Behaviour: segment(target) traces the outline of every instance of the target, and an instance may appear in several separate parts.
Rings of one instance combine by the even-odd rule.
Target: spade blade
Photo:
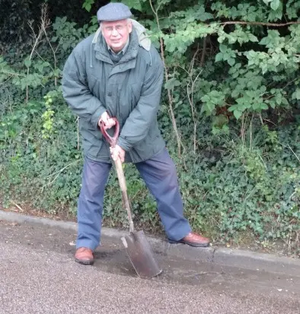
[[[127,254],[137,274],[142,278],[151,278],[157,276],[161,274],[162,270],[158,265],[151,247],[143,231],[136,231],[129,234],[129,235],[121,238]]]

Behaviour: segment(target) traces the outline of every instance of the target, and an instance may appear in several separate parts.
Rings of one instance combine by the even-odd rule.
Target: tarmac
[[[196,248],[181,244],[170,244],[166,241],[162,239],[150,236],[147,233],[147,238],[150,244],[156,252],[174,258],[178,257],[182,258],[183,256],[188,260],[208,263],[223,266],[236,267],[249,270],[257,270],[264,271],[292,276],[299,276],[300,272],[300,259],[288,257],[278,256],[274,254],[268,254],[236,249],[215,247],[212,246],[208,248]],[[73,222],[53,220],[48,218],[38,217],[0,210],[0,220],[9,221],[19,223],[31,223],[53,227],[58,227],[64,229],[77,230],[77,224]],[[127,234],[127,232],[103,227],[102,230],[102,235],[107,237],[119,239]]]

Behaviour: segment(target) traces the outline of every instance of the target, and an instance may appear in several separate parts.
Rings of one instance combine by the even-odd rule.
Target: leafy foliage
[[[205,232],[217,242],[225,243],[233,241],[241,243],[244,236],[265,246],[279,240],[284,242],[289,252],[299,253],[300,156],[299,135],[300,90],[299,84],[300,30],[298,18],[300,7],[299,0],[222,1],[124,0],[139,21],[146,26],[154,44],[160,50],[165,66],[165,83],[159,121],[170,152],[176,162],[186,213],[194,229]],[[58,14],[44,32],[39,24],[33,29],[36,33],[18,49],[6,42],[0,61],[0,184],[4,203],[8,206],[11,199],[18,199],[49,212],[72,215],[76,214],[76,201],[79,191],[82,160],[77,120],[64,103],[60,88],[61,70],[68,55],[79,41],[98,28],[95,17],[88,22],[79,23],[78,8],[74,7],[74,20]],[[136,222],[155,232],[160,232],[161,228],[154,202],[132,165],[126,165],[125,169]],[[106,226],[126,227],[126,216],[121,207],[121,198],[116,177],[112,172],[106,192],[104,217]],[[85,0],[81,12],[95,11],[96,1]],[[16,20],[20,20],[17,12],[13,11]],[[35,1],[26,1],[26,6]]]

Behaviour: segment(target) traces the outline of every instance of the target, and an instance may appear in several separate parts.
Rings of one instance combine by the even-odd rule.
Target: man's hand
[[[105,127],[105,129],[109,129],[115,125],[115,121],[110,117],[106,111],[101,115],[101,116],[98,122],[99,128],[100,126],[100,122],[102,121],[104,123]]]
[[[125,151],[118,145],[117,144],[114,148],[110,148],[110,151],[112,159],[115,161],[119,158],[121,161],[123,163],[125,159]]]

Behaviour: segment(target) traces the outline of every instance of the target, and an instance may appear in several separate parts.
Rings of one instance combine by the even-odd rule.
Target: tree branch
[[[173,96],[170,90],[168,88],[167,92],[169,101],[169,110],[171,117],[171,119],[174,130],[176,136],[178,149],[178,154],[180,158],[181,156],[181,147],[185,148],[184,147],[182,142],[179,131],[177,127],[177,124],[173,108]],[[164,44],[162,36],[160,35],[159,39],[160,43],[161,53],[161,57],[164,65],[165,71],[165,79],[167,83],[169,79],[169,75],[167,66],[165,60]],[[149,3],[152,10],[155,16],[156,21],[159,32],[162,33],[160,25],[158,13],[158,9],[155,9],[152,0],[149,0]],[[160,4],[158,7],[159,8]]]
[[[254,25],[263,26],[280,27],[284,27],[290,25],[299,25],[300,23],[300,21],[294,22],[280,23],[276,23],[260,22],[256,22],[238,21],[226,21],[228,22],[219,23],[222,25],[236,25],[234,24],[243,25]]]

